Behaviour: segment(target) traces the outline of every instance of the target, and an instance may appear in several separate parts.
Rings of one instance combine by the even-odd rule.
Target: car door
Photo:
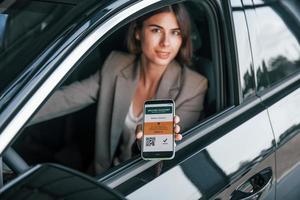
[[[275,141],[267,110],[255,93],[255,87],[252,58],[244,9],[241,1],[224,2],[212,1],[207,1],[207,11],[212,18],[210,23],[217,27],[213,31],[221,38],[221,43],[225,49],[221,56],[226,56],[227,62],[222,65],[227,72],[224,80],[228,84],[227,95],[231,95],[227,101],[234,101],[233,105],[216,113],[185,134],[182,142],[177,145],[176,157],[172,160],[159,163],[151,162],[144,164],[135,163],[132,167],[121,171],[124,175],[117,174],[113,176],[104,177],[100,179],[124,194],[129,199],[219,199],[275,199],[275,183],[276,179],[275,168]],[[220,25],[220,21],[225,23]]]
[[[217,80],[208,80],[217,84],[213,89],[211,84],[209,89],[213,90],[219,104],[211,115],[183,134],[185,138],[177,145],[176,157],[169,161],[145,161],[138,157],[108,171],[96,179],[119,191],[131,199],[149,198],[170,199],[216,199],[267,198],[274,199],[275,175],[275,143],[267,112],[264,105],[255,93],[252,58],[245,15],[241,1],[218,1],[214,0],[200,1],[184,1],[187,3],[191,2],[195,5],[201,4],[209,20],[209,28],[211,39],[212,62],[215,70]],[[129,19],[148,11],[170,3],[169,1],[141,1],[137,2],[117,1],[103,7],[95,14],[93,18],[84,24],[66,45],[45,63],[38,74],[16,95],[23,98],[17,98],[12,101],[4,113],[11,113],[4,116],[1,126],[1,141],[0,150],[2,154],[30,118],[47,98],[53,90],[77,65],[92,49],[108,35]],[[171,1],[175,3],[180,1]]]
[[[299,125],[300,121],[299,108],[300,92],[299,94],[300,45],[299,24],[300,20],[299,15],[300,6],[299,1],[288,0],[283,2],[279,1],[265,2],[255,1],[247,3],[249,9],[247,10],[248,23],[252,30],[250,34],[254,56],[254,65],[257,83],[257,91],[262,100],[264,105],[268,108],[268,112],[275,136],[277,149],[276,154],[276,177],[277,175],[276,199],[300,199],[300,194],[298,189],[300,185],[299,176],[300,171],[299,168],[300,152],[299,139]]]

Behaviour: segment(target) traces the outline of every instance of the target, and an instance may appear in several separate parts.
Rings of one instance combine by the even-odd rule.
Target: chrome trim
[[[91,33],[69,54],[52,74],[48,78],[36,92],[32,96],[28,101],[5,128],[0,136],[0,154],[2,154],[5,149],[18,132],[23,126],[30,117],[47,96],[55,87],[62,79],[65,75],[72,67],[92,46],[97,41],[107,32],[123,20],[132,14],[148,6],[160,1],[162,0],[143,0],[121,11],[114,16],[110,19],[101,25]]]

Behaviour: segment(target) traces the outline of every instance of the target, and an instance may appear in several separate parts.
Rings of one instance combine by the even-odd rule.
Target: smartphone
[[[143,132],[141,154],[142,158],[146,160],[160,159],[161,160],[174,158],[175,154],[175,145],[174,124],[175,108],[175,104],[173,100],[151,100],[149,101],[145,101],[144,106],[143,128]]]

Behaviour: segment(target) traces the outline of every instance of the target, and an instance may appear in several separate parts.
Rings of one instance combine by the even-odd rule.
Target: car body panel
[[[297,199],[300,195],[298,188],[300,187],[299,175],[300,171],[299,163],[300,159],[300,132],[299,128],[300,124],[299,122],[300,118],[299,110],[300,94],[300,89],[296,90],[268,108],[270,118],[275,135],[277,146],[277,154],[276,152],[277,160],[277,194],[278,199]]]
[[[201,148],[200,144],[197,145],[200,150],[196,153],[186,158],[178,165],[165,172],[160,176],[127,196],[128,199],[139,199],[142,197],[145,199],[159,198],[168,199],[207,199],[212,198],[225,199],[229,199],[234,190],[245,181],[256,173],[265,168],[271,167],[274,172],[273,175],[271,190],[275,191],[275,157],[274,153],[275,145],[272,130],[268,120],[268,115],[265,110],[227,133],[223,132],[224,135],[210,144]],[[218,127],[218,129],[209,133],[212,134],[224,130],[228,130],[228,128]],[[274,199],[276,193],[270,193],[267,198]],[[147,197],[144,194],[154,194]],[[252,130],[255,125],[255,131]],[[188,154],[185,151],[184,156]],[[260,140],[256,140],[259,136]],[[179,150],[178,154],[182,154]]]
[[[300,23],[300,19],[299,14],[300,6],[299,2],[293,0],[281,1],[260,1],[254,0],[252,3],[248,1],[246,13],[250,30],[250,36],[252,47],[254,62],[256,85],[256,89],[264,104],[268,109],[270,120],[275,136],[277,149],[276,154],[276,174],[277,178],[276,199],[298,199],[300,195],[298,191],[299,185],[298,177],[300,172],[298,167],[300,146],[299,145],[299,132],[298,128],[299,122],[299,113],[297,107],[299,100],[299,89],[300,47],[299,42],[300,35],[299,31]]]

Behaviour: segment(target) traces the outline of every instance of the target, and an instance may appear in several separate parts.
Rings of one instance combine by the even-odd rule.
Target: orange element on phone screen
[[[173,121],[169,121],[171,122],[145,122],[144,125],[144,134],[147,135],[164,134],[173,134]]]

